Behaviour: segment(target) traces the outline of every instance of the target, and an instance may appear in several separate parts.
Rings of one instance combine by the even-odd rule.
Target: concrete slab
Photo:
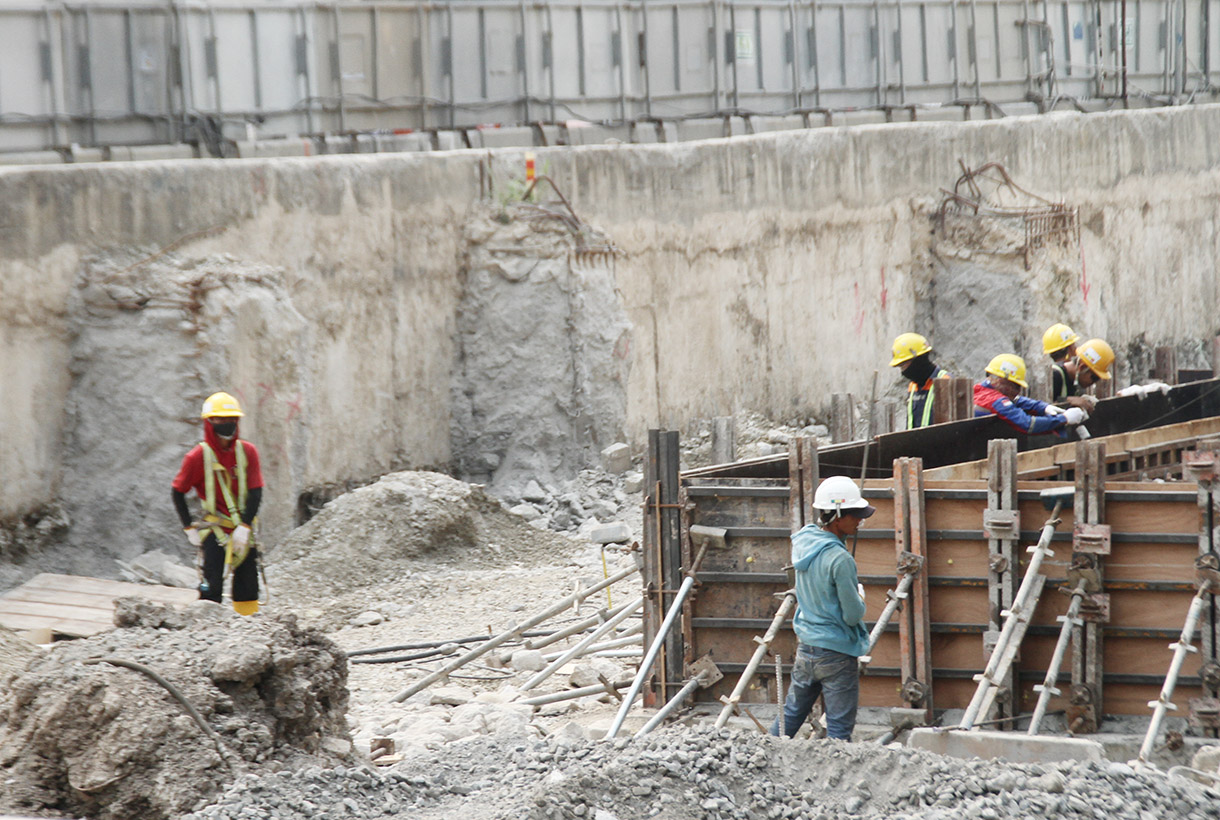
[[[1106,760],[1102,744],[1087,739],[1044,736],[1033,736],[997,731],[945,731],[932,728],[917,728],[912,730],[907,742],[908,747],[960,758],[1004,759],[1026,763],[1077,760],[1100,762]]]

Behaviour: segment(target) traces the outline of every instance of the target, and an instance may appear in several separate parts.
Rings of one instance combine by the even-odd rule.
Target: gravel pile
[[[447,747],[443,754],[422,752],[384,772],[358,767],[308,770],[236,782],[215,804],[188,817],[195,820],[392,817],[486,819],[531,818],[585,818],[592,820],[763,818],[981,818],[988,820],[1045,817],[1151,820],[1169,817],[1198,820],[1220,816],[1220,792],[1139,772],[1121,764],[1072,763],[1018,766],[997,761],[955,760],[913,750],[823,741],[788,741],[742,731],[673,727],[636,741],[590,742],[559,735],[535,741],[491,737]]]

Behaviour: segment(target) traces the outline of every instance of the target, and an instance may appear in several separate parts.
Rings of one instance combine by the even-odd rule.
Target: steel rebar
[[[598,626],[622,611],[627,605],[626,604],[613,609],[600,611],[563,629],[551,633],[536,641],[532,640],[525,641],[524,646],[528,649],[540,649],[576,634]]]

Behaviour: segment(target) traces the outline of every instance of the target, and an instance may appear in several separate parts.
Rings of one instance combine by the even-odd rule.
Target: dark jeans
[[[858,658],[831,650],[801,644],[793,668],[789,690],[783,709],[784,736],[793,737],[808,717],[819,695],[823,697],[829,737],[849,741],[856,722],[858,706],[859,684]],[[780,735],[780,716],[776,717],[770,731],[772,735]]]
[[[223,593],[225,551],[218,543],[214,535],[208,534],[203,543],[203,564],[204,580],[199,591],[200,599],[221,602]],[[251,547],[245,560],[233,571],[232,582],[232,600],[238,602],[258,600],[259,588],[257,565],[257,549]]]

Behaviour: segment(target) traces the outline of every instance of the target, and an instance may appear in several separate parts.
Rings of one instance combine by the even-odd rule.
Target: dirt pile
[[[312,762],[329,765],[350,759],[351,744],[345,720],[348,699],[346,662],[342,652],[323,635],[298,628],[292,616],[241,618],[226,608],[203,602],[181,611],[129,597],[117,602],[115,630],[89,639],[59,643],[35,659],[5,687],[0,702],[0,811],[144,820],[175,817],[211,801],[222,788],[243,772],[299,768]],[[171,688],[191,706],[178,701]]]
[[[26,664],[40,651],[37,647],[4,627],[0,625],[0,691],[7,688],[5,681],[11,675],[15,675],[25,668]]]
[[[421,563],[461,566],[465,570],[535,562],[542,556],[563,554],[573,546],[567,537],[533,528],[522,517],[509,513],[499,501],[480,488],[438,473],[406,471],[384,475],[378,482],[344,494],[330,503],[281,543],[269,560],[268,579],[280,605],[308,612],[317,608],[322,593],[330,599],[324,612],[317,612],[318,624],[328,629],[344,622],[362,606],[365,590],[390,578],[408,576],[419,570]],[[345,599],[344,593],[355,593],[353,602]]]
[[[1103,818],[1134,820],[1169,817],[1198,819],[1219,817],[1216,791],[1134,770],[1122,764],[1069,763],[1040,765],[946,758],[914,750],[827,741],[787,741],[747,731],[673,727],[639,740],[604,742],[573,740],[560,734],[534,741],[489,736],[446,746],[442,753],[421,751],[384,774],[357,769],[314,770],[268,782],[245,781],[230,788],[216,804],[190,817],[209,820],[257,816],[283,819],[313,817],[304,806],[345,805],[343,817],[374,818],[397,816],[453,819],[586,818],[590,820],[705,820],[759,818],[984,818],[994,820],[1034,817]]]

